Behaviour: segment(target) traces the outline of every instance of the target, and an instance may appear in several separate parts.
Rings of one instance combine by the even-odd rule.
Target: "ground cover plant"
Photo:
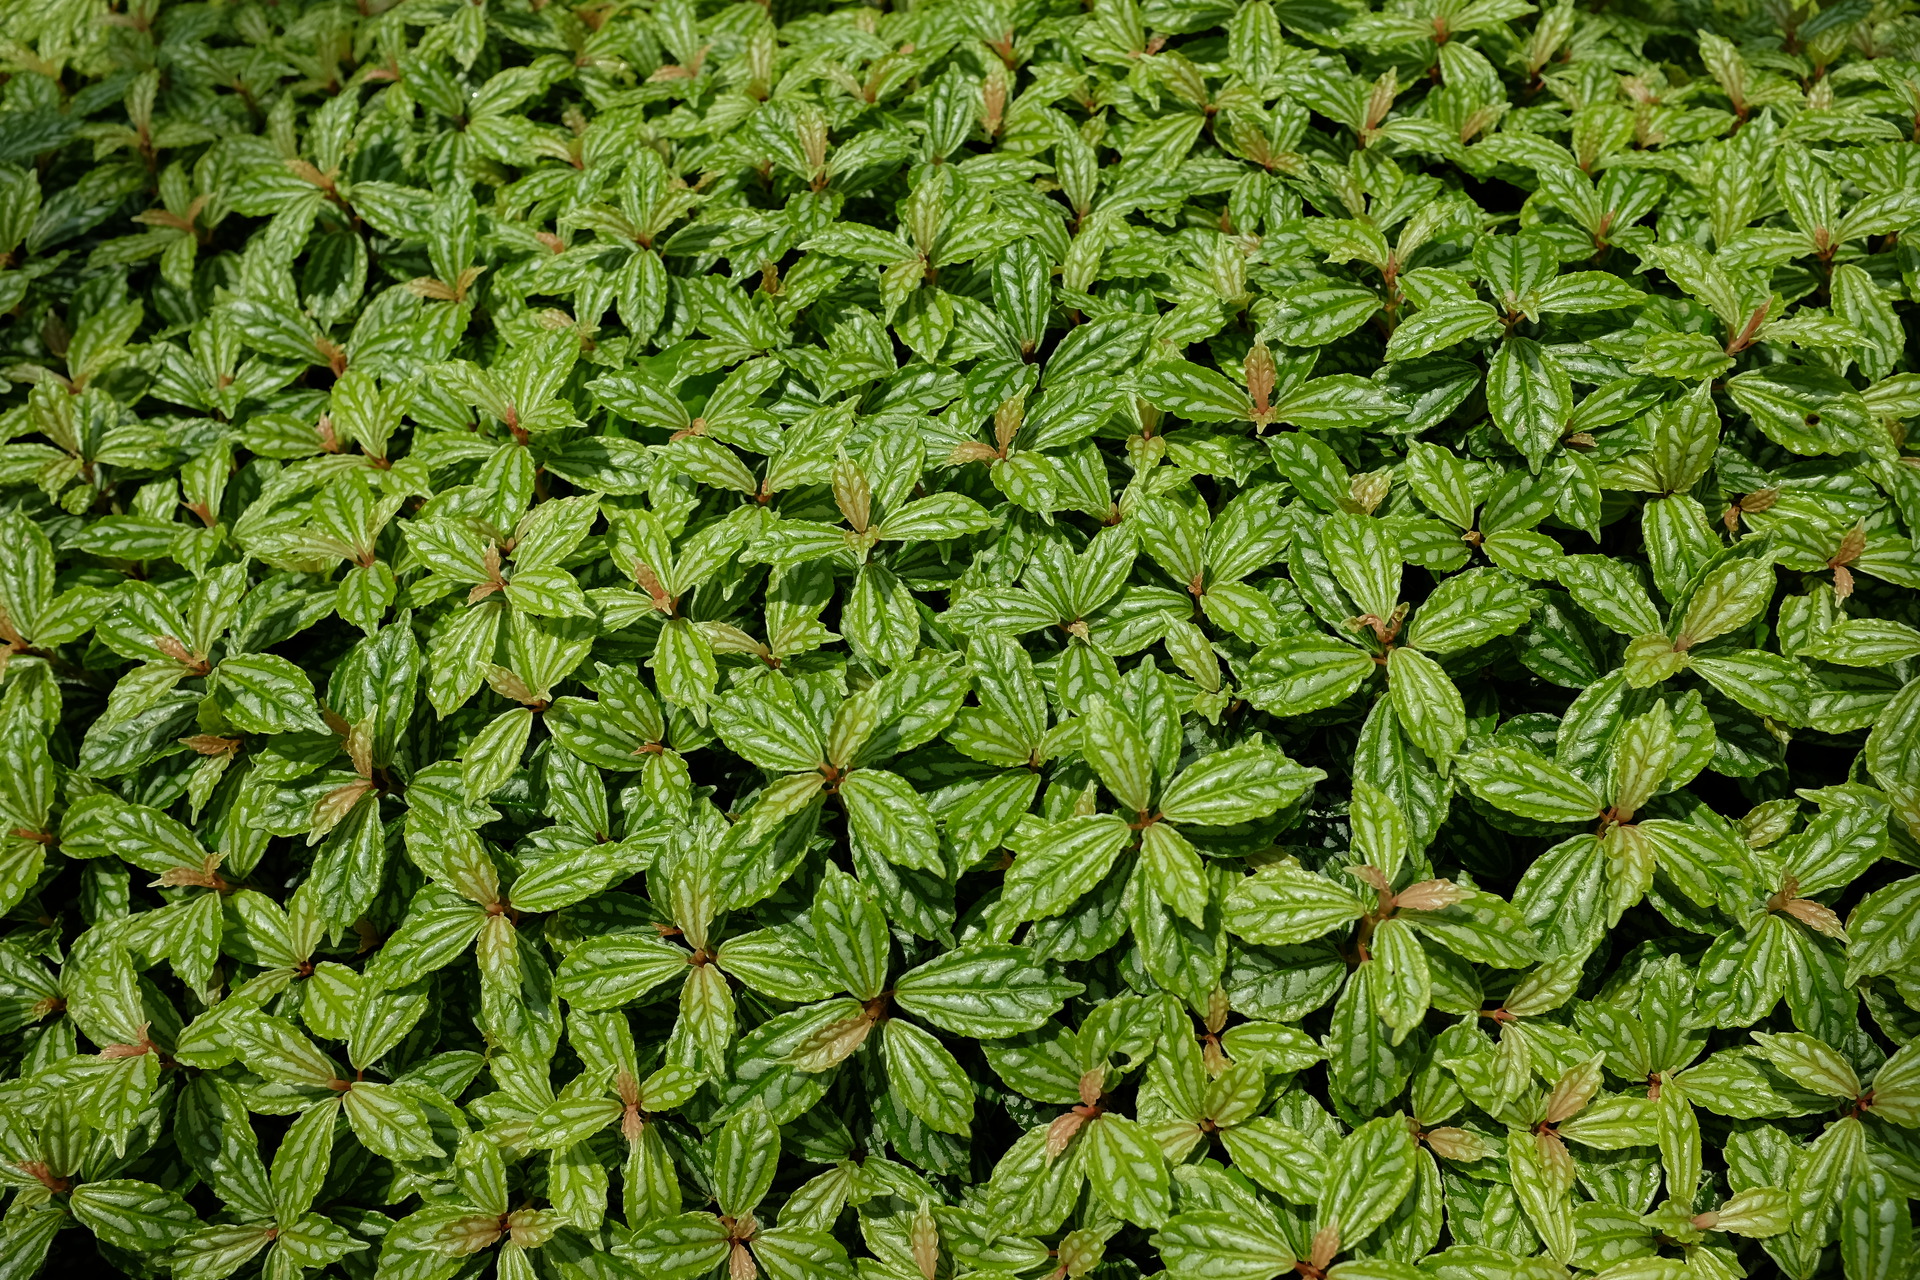
[[[929,0],[903,7],[746,0],[276,0],[218,4],[5,0],[0,16],[0,1280],[39,1274],[407,1280],[964,1280],[1505,1280],[1915,1276],[1910,1203],[1920,1187],[1920,461],[1905,438],[1920,409],[1920,20],[1905,1],[1553,4],[1508,0]]]

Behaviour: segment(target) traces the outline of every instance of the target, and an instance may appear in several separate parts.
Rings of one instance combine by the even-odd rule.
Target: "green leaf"
[[[1824,1243],[1832,1241],[1836,1224],[1842,1215],[1839,1211],[1852,1184],[1868,1171],[1864,1127],[1856,1117],[1845,1116],[1828,1126],[1796,1161],[1789,1189],[1794,1234]]]
[[[1158,899],[1171,907],[1196,927],[1203,927],[1209,896],[1208,876],[1199,854],[1185,838],[1166,823],[1153,823],[1141,830],[1140,872]]]
[[[1508,441],[1525,456],[1532,471],[1538,472],[1546,459],[1558,447],[1574,405],[1568,373],[1559,361],[1534,339],[1513,336],[1505,341],[1488,366],[1486,393],[1489,410]]]
[[[1140,1127],[1124,1116],[1107,1112],[1089,1121],[1082,1141],[1085,1147],[1084,1168],[1096,1193],[1114,1213],[1144,1228],[1156,1228],[1165,1223],[1172,1210],[1171,1180],[1160,1150]]]
[[[1396,327],[1389,341],[1386,354],[1389,360],[1410,360],[1417,359],[1491,333],[1499,323],[1499,314],[1492,305],[1475,298],[1455,301],[1443,301],[1420,310]]]
[[[1415,745],[1443,767],[1451,760],[1467,735],[1466,709],[1458,688],[1437,662],[1418,650],[1404,647],[1391,650],[1387,667],[1389,691],[1396,714]]]
[[[193,1211],[179,1195],[143,1181],[127,1179],[112,1179],[85,1183],[73,1189],[68,1203],[74,1218],[106,1242],[120,1249],[150,1253],[174,1247],[199,1221]]]
[[[1249,941],[1266,945],[1287,945],[1311,941],[1362,917],[1369,908],[1358,897],[1329,880],[1295,865],[1275,864],[1235,883],[1225,903],[1225,924],[1229,931]]]
[[[1335,577],[1364,615],[1384,620],[1392,616],[1399,599],[1402,561],[1383,523],[1370,518],[1342,512],[1331,516],[1320,528],[1320,542]]]
[[[176,1247],[174,1258],[174,1274],[188,1280],[222,1280],[231,1275],[274,1241],[278,1233],[270,1224],[230,1224],[204,1227],[186,1236]]]
[[[1095,699],[1089,704],[1082,720],[1082,752],[1114,797],[1124,809],[1143,815],[1150,813],[1153,785],[1151,758],[1138,726],[1128,717],[1117,711],[1104,699]]]
[[[814,938],[820,949],[819,955],[829,973],[844,985],[844,989],[861,1001],[874,999],[885,987],[890,947],[885,918],[868,886],[835,868],[830,868],[815,898],[811,919]]]
[[[1021,946],[985,945],[959,949],[935,958],[901,975],[894,983],[894,999],[902,1009],[956,1035],[983,1037],[1012,1035],[1037,1028],[1069,998],[1082,990],[1081,984],[1054,976]]]
[[[1352,696],[1375,670],[1374,659],[1352,646],[1324,636],[1290,636],[1257,652],[1245,674],[1247,699],[1256,707],[1276,715],[1297,716],[1335,706]]]
[[[1857,393],[1845,380],[1828,371],[1811,366],[1783,364],[1748,370],[1726,379],[1727,395],[1769,438],[1792,453],[1809,456],[1839,454],[1870,447],[1870,419]]]
[[[243,730],[259,733],[287,733],[305,730],[324,731],[325,727],[316,708],[313,687],[306,674],[288,660],[269,653],[238,654],[218,664],[217,681],[222,708],[230,720]]]
[[[322,1104],[304,1111],[288,1128],[275,1154],[271,1174],[272,1209],[277,1220],[284,1221],[294,1220],[309,1210],[321,1192],[331,1162],[338,1112],[335,1106]]]
[[[1262,312],[1259,339],[1291,347],[1321,347],[1348,335],[1380,309],[1380,298],[1371,290],[1344,286],[1323,278],[1316,278],[1286,287],[1271,295],[1271,304]]]
[[[1677,646],[1683,648],[1699,644],[1743,627],[1766,608],[1771,599],[1775,576],[1770,560],[1745,557],[1730,559],[1707,573],[1693,592],[1681,617],[1676,637]]]
[[[1501,743],[1459,761],[1460,780],[1479,798],[1504,811],[1542,822],[1593,821],[1607,805],[1589,785],[1573,773],[1521,746]]]
[[[1841,1210],[1840,1251],[1846,1275],[1862,1277],[1888,1277],[1898,1275],[1911,1258],[1912,1238],[1911,1212],[1893,1188],[1892,1181],[1881,1169],[1869,1168],[1853,1179]]]
[[[1398,1043],[1423,1019],[1432,1001],[1432,986],[1426,955],[1412,925],[1398,919],[1381,921],[1374,934],[1372,963],[1377,969],[1373,985],[1376,1012],[1393,1031]]]
[[[1230,825],[1259,819],[1299,800],[1315,784],[1326,776],[1321,770],[1299,767],[1281,753],[1252,743],[1204,757],[1186,768],[1167,785],[1161,797],[1159,811],[1161,819],[1180,824]]]
[[[1221,1131],[1221,1138],[1238,1168],[1259,1185],[1295,1204],[1306,1205],[1318,1203],[1326,1174],[1326,1152],[1303,1133],[1263,1115]]]
[[[612,1008],[631,1002],[665,982],[686,972],[690,953],[663,940],[639,935],[616,935],[586,940],[567,953],[555,976],[555,994],[581,1010]]]
[[[1475,569],[1447,578],[1425,599],[1406,632],[1406,644],[1430,654],[1442,655],[1482,645],[1518,630],[1531,617],[1532,601],[1526,593],[1503,574],[1490,570]]]
[[[1248,1219],[1244,1214],[1223,1210],[1198,1210],[1175,1215],[1151,1239],[1171,1275],[1192,1276],[1199,1280],[1272,1280],[1294,1270],[1295,1260],[1288,1242],[1271,1225]]]
[[[786,677],[772,673],[732,690],[713,707],[714,727],[732,749],[765,769],[786,772],[813,770],[824,760],[824,746],[820,730],[800,706]]]
[[[1797,1086],[1826,1095],[1847,1099],[1857,1098],[1861,1092],[1858,1076],[1840,1055],[1815,1037],[1797,1032],[1770,1034],[1757,1032],[1752,1034],[1759,1054]]]
[[[1733,358],[1726,355],[1721,343],[1707,334],[1694,332],[1657,332],[1648,335],[1640,355],[1629,368],[1636,373],[1685,381],[1703,381],[1717,377],[1735,365]]]
[[[739,1218],[751,1212],[765,1196],[774,1178],[779,1151],[777,1128],[763,1107],[751,1104],[728,1121],[711,1141],[714,1193],[721,1212],[730,1217]]]
[[[398,1161],[419,1160],[445,1154],[431,1138],[431,1126],[424,1108],[396,1086],[359,1081],[345,1094],[343,1110],[358,1140],[376,1154]]]
[[[1340,1142],[1330,1161],[1315,1220],[1315,1231],[1332,1230],[1343,1243],[1363,1240],[1390,1215],[1414,1185],[1416,1150],[1407,1124],[1397,1117],[1380,1117],[1362,1124]]]
[[[1560,580],[1576,602],[1602,624],[1622,635],[1638,636],[1662,630],[1661,618],[1644,588],[1628,566],[1600,556],[1569,556],[1560,562]]]
[[[1251,421],[1254,406],[1243,390],[1215,371],[1184,361],[1153,365],[1137,374],[1135,380],[1138,394],[1166,412],[1196,422]]]
[[[711,1270],[727,1259],[729,1248],[726,1228],[710,1213],[688,1213],[655,1220],[644,1225],[629,1238],[620,1253],[636,1267],[663,1280],[688,1280]]]
[[[1517,968],[1533,962],[1539,956],[1524,918],[1513,906],[1490,894],[1472,891],[1456,903],[1437,910],[1401,908],[1398,917],[1417,932],[1472,962],[1503,968]]]
[[[910,784],[896,774],[877,769],[858,769],[847,775],[838,789],[854,836],[896,864],[917,870],[940,872],[943,868],[933,816]]]
[[[1758,650],[1744,650],[1693,656],[1687,665],[1716,689],[1749,710],[1791,726],[1807,723],[1815,690],[1804,665],[1794,660]]]
[[[891,1019],[883,1025],[882,1038],[888,1077],[897,1087],[909,1110],[932,1127],[947,1133],[966,1134],[974,1114],[973,1090],[967,1076],[949,1052],[928,1033],[900,1019]]]
[[[534,714],[531,708],[519,707],[510,710],[489,723],[470,743],[463,761],[464,794],[471,801],[482,800],[504,785],[518,769],[531,734]]]
[[[1114,815],[1090,814],[1040,828],[1030,837],[1020,834],[1008,838],[1016,855],[1003,883],[1000,908],[1015,920],[1034,920],[1056,915],[1098,885],[1133,836],[1125,820]]]
[[[754,1256],[774,1280],[804,1280],[816,1276],[830,1277],[834,1280],[851,1280],[854,1273],[840,1244],[825,1232],[782,1226],[757,1235],[754,1246]]]
[[[1920,947],[1920,877],[1908,877],[1865,896],[1847,918],[1847,980],[1850,986],[1861,977],[1891,972],[1905,965]]]
[[[1907,1128],[1920,1126],[1920,1051],[1909,1052],[1909,1046],[1903,1046],[1874,1073],[1871,1084],[1872,1096],[1866,1107],[1875,1114]]]
[[[1549,1257],[1563,1265],[1572,1258],[1576,1244],[1575,1221],[1565,1187],[1540,1155],[1535,1135],[1521,1130],[1508,1130],[1506,1147],[1515,1196]]]

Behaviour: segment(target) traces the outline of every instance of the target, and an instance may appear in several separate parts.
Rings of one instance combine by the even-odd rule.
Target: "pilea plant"
[[[1920,1157],[1920,560],[1920,16],[1911,0],[873,0],[0,0],[0,1278],[503,1280],[1915,1280]]]

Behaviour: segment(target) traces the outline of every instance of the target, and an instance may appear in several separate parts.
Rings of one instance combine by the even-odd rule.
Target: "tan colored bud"
[[[1276,364],[1270,350],[1263,344],[1256,344],[1249,349],[1244,361],[1244,375],[1247,392],[1257,415],[1265,416],[1271,406],[1271,398],[1276,382]]]
[[[356,772],[364,778],[371,778],[373,768],[372,755],[373,745],[369,721],[364,721],[352,726],[346,734],[345,748]]]
[[[866,532],[871,520],[872,495],[870,485],[862,468],[843,456],[834,467],[832,486],[836,504],[849,527],[860,533]]]
[[[1353,875],[1383,895],[1391,894],[1390,883],[1383,872],[1374,866],[1362,863],[1353,865],[1350,870]]]
[[[1002,455],[1008,449],[1024,422],[1025,399],[1024,395],[1015,395],[1004,402],[995,410],[995,438]]]
[[[156,636],[151,637],[153,645],[171,659],[185,666],[193,667],[201,664],[201,660],[189,651],[182,642],[171,636]]]
[[[503,1233],[503,1220],[492,1214],[475,1214],[444,1224],[436,1233],[436,1243],[442,1252],[455,1256],[470,1256],[490,1247],[498,1241]]]
[[[803,1072],[815,1073],[827,1070],[845,1060],[863,1044],[875,1024],[875,1020],[864,1012],[821,1027],[803,1041],[786,1059],[787,1064]]]
[[[1550,1184],[1563,1192],[1571,1188],[1574,1178],[1573,1164],[1566,1143],[1554,1132],[1542,1132],[1535,1135],[1536,1149]]]
[[[1572,1067],[1561,1076],[1549,1092],[1545,1101],[1544,1118],[1548,1124],[1558,1124],[1572,1117],[1585,1108],[1599,1090],[1602,1080],[1599,1058],[1594,1058]]]
[[[209,888],[213,887],[213,881],[204,871],[188,868],[169,868],[152,881],[150,887],[168,888],[187,887],[198,887]]]
[[[529,1209],[522,1209],[509,1214],[506,1220],[507,1233],[512,1242],[524,1248],[537,1248],[551,1239],[560,1224],[552,1212]]]
[[[1391,486],[1391,473],[1384,469],[1351,476],[1349,484],[1350,498],[1359,512],[1370,515],[1385,501]]]
[[[530,705],[540,700],[518,674],[507,668],[490,664],[486,669],[485,678],[488,685],[502,696],[525,705]]]
[[[1002,126],[1009,93],[1009,85],[1006,67],[1002,62],[989,63],[982,85],[982,100],[979,118],[983,133],[990,138],[997,136]]]
[[[1834,565],[1832,569],[1834,590],[1836,599],[1844,601],[1854,592],[1854,576],[1845,565]]]
[[[633,569],[633,575],[637,584],[648,594],[656,611],[663,612],[671,612],[674,602],[672,596],[665,588],[653,567],[645,562],[636,562]]]
[[[1376,128],[1390,112],[1398,91],[1397,72],[1391,67],[1374,83],[1367,101],[1365,125],[1368,130]]]
[[[1100,1264],[1104,1256],[1105,1241],[1098,1235],[1084,1230],[1076,1230],[1068,1234],[1062,1241],[1058,1249],[1059,1262],[1066,1276],[1076,1279],[1086,1275]]]
[[[1473,1162],[1486,1158],[1493,1153],[1490,1144],[1480,1136],[1463,1129],[1450,1127],[1432,1129],[1424,1135],[1427,1145],[1435,1154],[1448,1159],[1464,1162]]]
[[[1445,879],[1435,879],[1414,884],[1396,894],[1396,906],[1409,910],[1434,911],[1442,910],[1464,900],[1470,891]]]
[[[937,1224],[927,1203],[922,1201],[912,1221],[910,1229],[910,1252],[917,1269],[924,1280],[936,1280],[939,1258],[940,1237]]]
[[[1090,1117],[1076,1110],[1062,1114],[1049,1124],[1045,1147],[1048,1163],[1056,1158],[1063,1152]]]
[[[1309,1263],[1316,1271],[1325,1271],[1339,1251],[1341,1239],[1341,1228],[1337,1222],[1317,1231],[1311,1239],[1309,1251]]]
[[[1829,908],[1813,900],[1795,897],[1782,905],[1783,912],[1817,932],[1843,942],[1847,941],[1847,935],[1839,916]]]
[[[1864,551],[1866,542],[1863,523],[1857,523],[1843,537],[1835,554],[1828,562],[1829,566],[1836,568],[1854,563]]]
[[[411,293],[423,299],[439,301],[455,301],[457,297],[454,287],[432,277],[423,276],[410,280],[406,286]]]
[[[977,462],[991,464],[999,459],[999,455],[992,446],[976,441],[969,441],[956,446],[949,456],[949,464],[957,466]]]
[[[314,829],[323,832],[335,827],[373,787],[371,780],[363,780],[346,784],[328,792],[317,800],[310,822]]]
[[[1216,986],[1209,992],[1208,1005],[1204,1023],[1208,1032],[1217,1036],[1224,1027],[1230,1011],[1230,998],[1222,987]]]

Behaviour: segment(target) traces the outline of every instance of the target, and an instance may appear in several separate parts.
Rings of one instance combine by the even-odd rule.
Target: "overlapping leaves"
[[[1729,6],[939,0],[895,10],[802,3],[96,5],[0,4],[0,954],[0,1277],[68,1266],[144,1276],[508,1280],[1273,1278],[1910,1276],[1920,1152],[1920,638],[1914,305],[1920,301],[1920,25],[1895,2]]]

